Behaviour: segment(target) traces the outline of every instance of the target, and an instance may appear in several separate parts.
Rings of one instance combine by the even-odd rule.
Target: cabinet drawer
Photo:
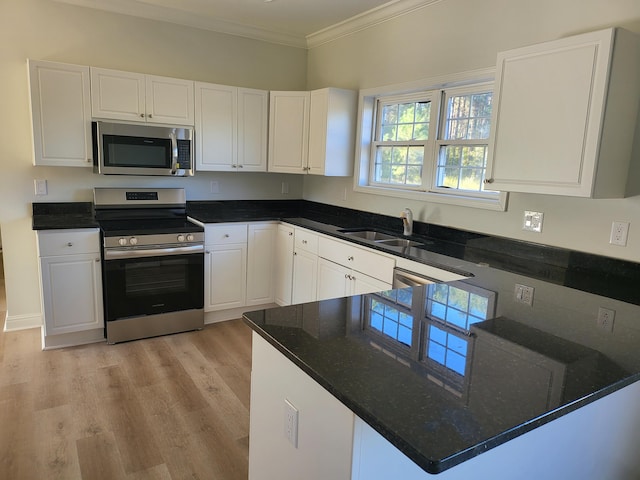
[[[395,259],[388,256],[369,249],[363,248],[345,242],[323,237],[319,240],[318,255],[322,257],[390,284],[393,278],[393,270],[395,266]]]
[[[220,245],[242,243],[247,243],[247,224],[233,224],[221,224],[205,225],[205,244],[210,245]]]
[[[295,249],[307,251],[314,254],[318,254],[318,235],[312,232],[305,229],[295,228]]]
[[[67,255],[90,253],[100,253],[100,238],[99,229],[72,229],[37,231],[38,247],[38,253],[40,257]]]

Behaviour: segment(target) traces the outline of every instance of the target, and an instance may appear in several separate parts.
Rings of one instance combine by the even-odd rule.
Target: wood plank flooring
[[[246,480],[248,468],[249,395],[251,360],[251,331],[240,319],[207,326],[201,331],[167,336],[115,345],[96,344],[49,351],[41,351],[39,329],[0,333],[0,478],[16,480],[29,479],[139,480],[152,479],[169,479]]]

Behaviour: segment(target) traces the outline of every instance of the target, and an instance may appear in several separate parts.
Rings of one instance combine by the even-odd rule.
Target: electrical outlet
[[[524,211],[523,230],[532,232],[541,233],[544,213],[540,212]]]
[[[298,448],[298,423],[299,411],[285,398],[284,413],[284,434],[286,439],[296,448]]]
[[[527,285],[516,284],[514,291],[514,298],[516,302],[523,303],[532,306],[534,293],[534,287],[526,286]]]
[[[289,186],[288,182],[282,182],[281,187],[281,193],[284,194],[288,194],[289,192]]]
[[[610,244],[622,246],[626,246],[629,227],[630,224],[628,222],[624,222],[614,221],[612,224],[610,239]]]
[[[34,181],[35,191],[35,195],[42,196],[46,195],[48,194],[47,187],[47,180],[45,179],[35,179]]]
[[[218,181],[211,181],[210,184],[210,191],[215,194],[219,193],[219,185]]]
[[[613,332],[613,328],[615,316],[615,310],[606,308],[601,306],[598,311],[597,321],[597,325],[600,329],[609,333]]]

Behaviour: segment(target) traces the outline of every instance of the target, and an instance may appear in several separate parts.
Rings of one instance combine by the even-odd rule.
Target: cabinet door
[[[44,317],[44,336],[69,333],[104,327],[102,300],[102,288],[100,258],[99,254],[80,254],[72,255],[45,257],[41,257],[40,263]]]
[[[274,276],[275,274],[275,286],[274,299],[277,304],[282,305],[290,305],[292,302],[294,243],[294,228],[288,225],[278,225],[276,242]]]
[[[317,298],[319,300],[344,297],[350,295],[351,285],[351,271],[350,269],[330,261],[323,258],[319,258],[318,263]]]
[[[237,91],[237,111],[238,115],[237,156],[238,171],[267,172],[267,154],[268,120],[269,116],[268,107],[268,91],[240,88]]]
[[[151,123],[155,123],[175,125],[194,125],[194,82],[187,80],[156,76],[147,75],[145,79],[146,83],[146,109],[147,121]]]
[[[33,165],[92,167],[91,120],[89,67],[34,61],[28,62],[29,74],[34,151]]]
[[[350,295],[356,295],[392,290],[392,284],[364,274],[364,273],[353,271],[351,277],[351,288]]]
[[[269,165],[268,170],[274,172],[303,174],[307,172],[308,152],[309,110],[310,97],[309,92],[281,92],[271,91],[270,96],[269,145]]]
[[[244,306],[246,294],[246,268],[247,248],[246,244],[230,244],[226,245],[215,245],[207,247],[205,255],[205,279],[209,281],[205,283],[205,311],[221,310]]]
[[[297,304],[315,301],[317,297],[317,279],[318,259],[317,255],[298,249],[294,252],[293,271],[292,303]]]
[[[233,87],[196,82],[196,120],[195,124],[196,132],[195,138],[196,170],[201,171],[235,171],[237,166],[237,111],[236,107],[237,101],[237,88]]]
[[[353,172],[356,121],[357,115],[357,95],[355,91],[331,88],[310,91],[309,151],[308,156],[308,173],[313,174],[331,176],[351,176]]]
[[[638,39],[628,42],[626,35],[615,36],[616,54],[612,57],[615,30],[610,29],[562,39],[498,54],[491,137],[487,177],[491,189],[510,191],[578,196],[623,196],[637,110],[640,75]],[[612,73],[620,70],[625,80],[610,83]],[[599,156],[607,161],[606,167],[597,168]]]
[[[274,283],[273,279],[274,263],[274,255],[276,251],[277,225],[273,224],[261,224],[249,225],[248,232],[248,252],[247,275],[247,292],[246,305],[250,306],[266,304],[274,302]]]
[[[145,121],[146,116],[145,105],[145,75],[136,73],[91,67],[91,97],[92,117],[97,118],[136,121]]]

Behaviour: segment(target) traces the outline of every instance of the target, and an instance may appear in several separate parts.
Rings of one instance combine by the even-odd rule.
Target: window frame
[[[428,183],[418,188],[397,187],[393,185],[372,183],[370,175],[373,171],[375,161],[373,145],[376,136],[378,99],[382,97],[414,97],[422,92],[439,92],[441,97],[443,91],[466,88],[481,88],[494,83],[495,69],[485,69],[400,84],[360,90],[359,99],[355,165],[354,172],[354,191],[359,192],[434,203],[438,203],[500,211],[506,211],[508,196],[507,192],[499,192],[495,195],[475,195],[471,192],[443,188],[439,189],[435,188],[435,180],[438,150],[436,143],[440,137],[442,118],[447,113],[442,107],[444,100],[440,97],[436,129],[438,136],[431,136],[431,129],[435,126],[430,124],[430,141],[434,142],[432,151],[427,159],[425,151],[425,164],[423,168],[423,179],[428,176]],[[489,150],[487,162],[489,165],[491,152]],[[487,139],[488,147],[490,149],[490,139]]]
[[[425,91],[406,94],[382,96],[376,97],[374,120],[375,124],[371,146],[369,170],[369,186],[421,192],[428,190],[428,184],[433,175],[432,166],[428,161],[435,153],[435,141],[437,137],[438,130],[440,103],[441,95],[436,91]],[[430,113],[428,137],[426,140],[386,141],[377,138],[377,133],[381,131],[382,116],[380,112],[384,106],[419,101],[428,101],[430,105]],[[408,146],[420,146],[424,144],[422,180],[422,184],[418,186],[410,185],[395,185],[375,181],[376,157],[378,146],[395,146],[393,145]]]

